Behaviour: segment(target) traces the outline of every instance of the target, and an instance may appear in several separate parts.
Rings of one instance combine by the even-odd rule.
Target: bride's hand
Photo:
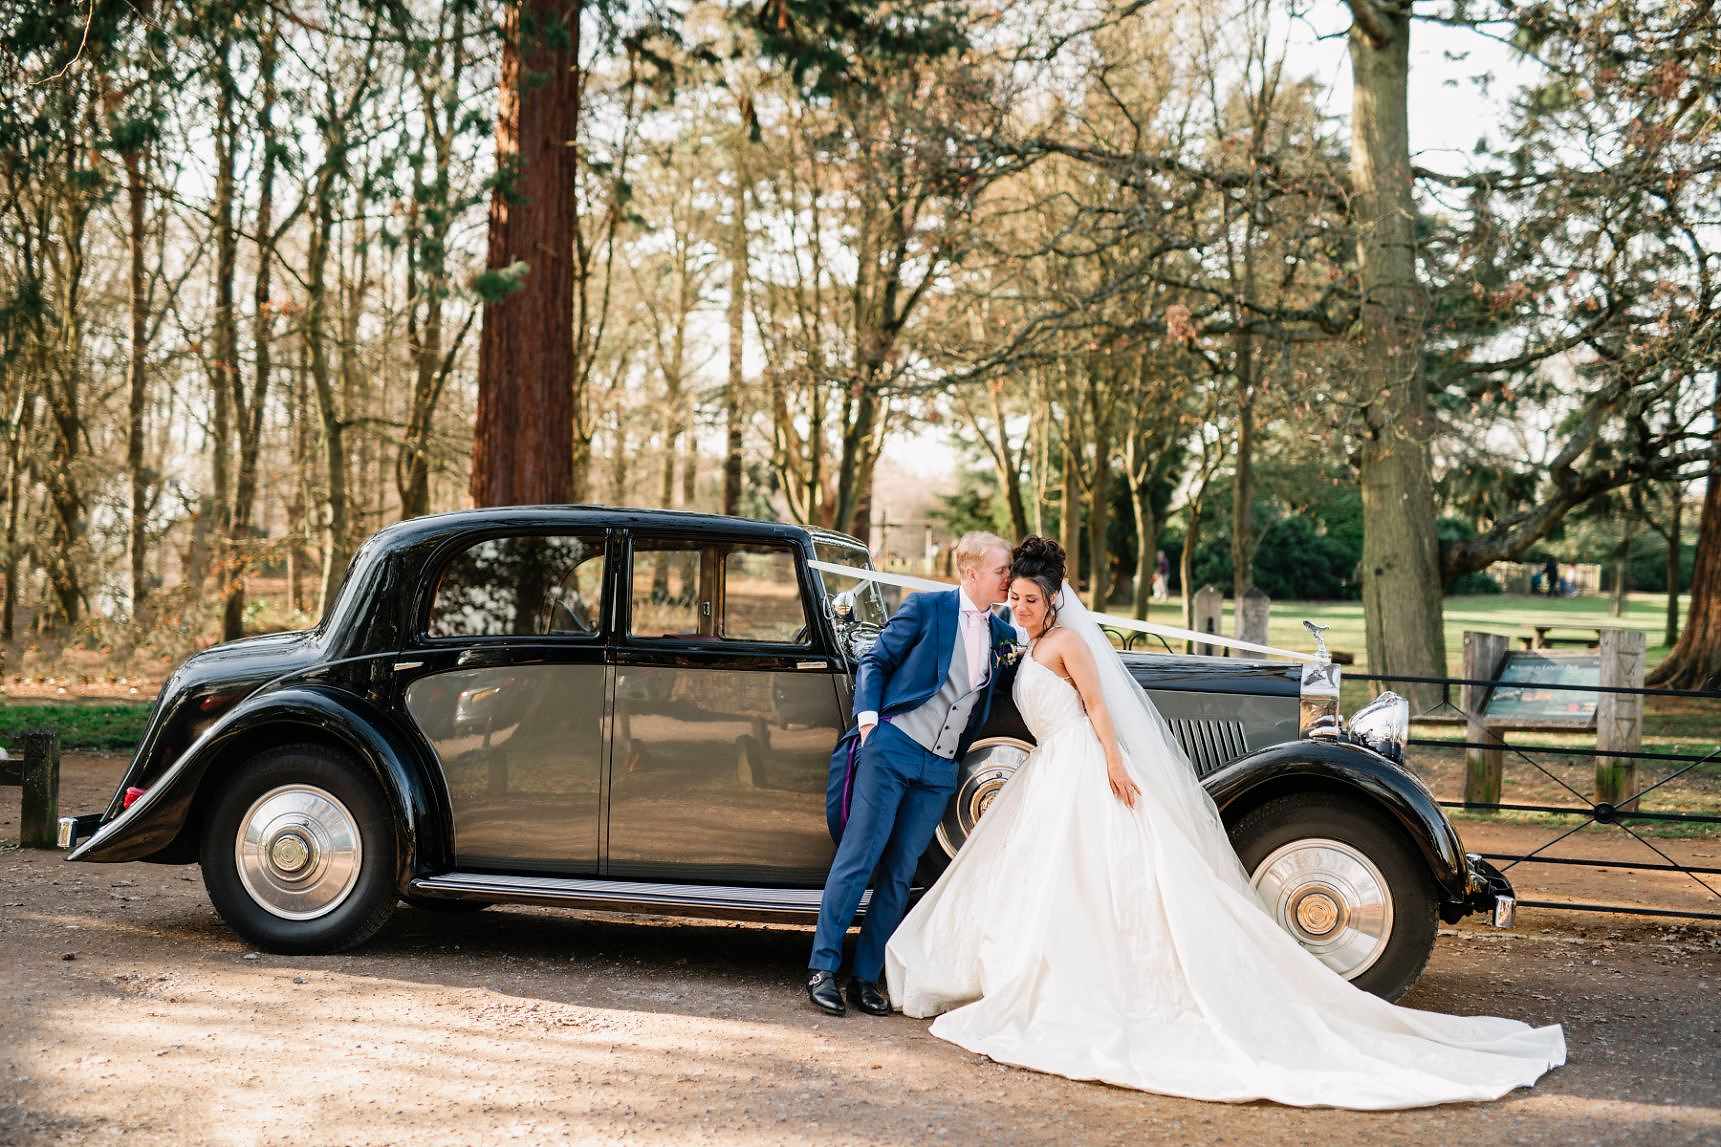
[[[1120,760],[1115,758],[1108,761],[1108,782],[1112,792],[1125,806],[1133,809],[1136,799],[1140,792],[1139,787],[1130,776]]]

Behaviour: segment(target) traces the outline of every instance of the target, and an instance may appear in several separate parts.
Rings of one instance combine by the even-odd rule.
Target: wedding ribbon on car
[[[1312,654],[1263,645],[1225,636],[1112,615],[1093,613],[1091,618],[1102,627],[1137,632],[1188,641],[1211,646],[1221,646],[1247,652],[1313,664],[1321,660]],[[869,581],[911,590],[932,591],[947,591],[954,588],[953,584],[909,575],[897,574],[811,559],[807,564],[815,570],[839,575],[860,581]]]

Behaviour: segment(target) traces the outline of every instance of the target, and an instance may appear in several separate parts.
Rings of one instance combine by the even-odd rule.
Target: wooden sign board
[[[1544,685],[1599,685],[1602,661],[1598,653],[1552,653],[1542,650],[1507,652],[1498,677],[1484,701],[1482,716],[1485,725],[1530,729],[1567,730],[1595,730],[1597,722],[1598,694],[1573,690],[1538,688]]]

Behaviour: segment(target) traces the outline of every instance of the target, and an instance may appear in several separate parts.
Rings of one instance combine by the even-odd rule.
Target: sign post
[[[1597,704],[1597,750],[1634,754],[1641,749],[1643,697],[1639,693],[1600,693]],[[1646,634],[1636,629],[1605,628],[1600,631],[1600,685],[1606,687],[1643,689]],[[1636,802],[1629,799],[1638,792],[1636,760],[1598,755],[1595,762],[1595,792],[1597,802],[1635,809]]]
[[[1467,749],[1464,799],[1467,804],[1498,804],[1502,798],[1503,750],[1497,747]],[[1497,677],[1505,657],[1508,638],[1504,635],[1467,630],[1463,635],[1463,677],[1470,681],[1492,681]],[[1496,746],[1503,740],[1501,732],[1487,728],[1483,716],[1489,685],[1468,684],[1462,687],[1462,708],[1466,718],[1466,739],[1469,743]]]

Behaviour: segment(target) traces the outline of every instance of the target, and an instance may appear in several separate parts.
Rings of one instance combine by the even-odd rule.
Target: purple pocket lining
[[[861,739],[858,729],[856,735],[848,750],[844,788],[841,810],[841,823],[845,826],[849,818],[857,769],[858,754],[861,747]],[[890,717],[880,717],[879,725],[889,723]]]

